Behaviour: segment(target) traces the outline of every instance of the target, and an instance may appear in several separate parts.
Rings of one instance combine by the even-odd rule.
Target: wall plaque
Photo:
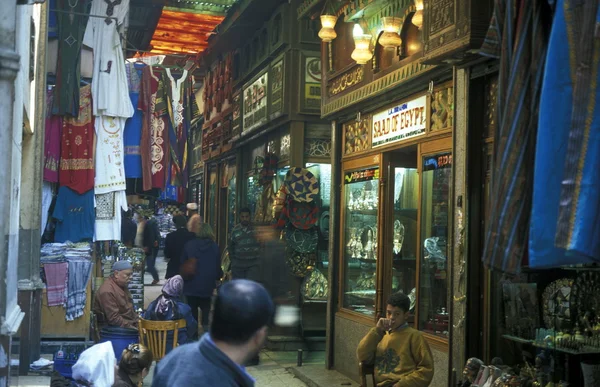
[[[244,116],[243,117],[243,132],[251,130],[265,123],[268,119],[267,98],[268,72],[266,72],[248,86],[244,88],[243,95]]]
[[[321,107],[321,59],[318,57],[303,57],[305,73],[304,78],[305,85],[304,89],[303,110],[320,111]]]
[[[271,114],[272,116],[282,112],[283,110],[284,84],[284,63],[283,59],[272,66],[270,71],[271,85]]]
[[[344,91],[349,88],[358,84],[363,81],[364,77],[364,66],[358,66],[348,72],[341,75],[334,79],[329,83],[327,87],[328,95],[330,97],[334,96]]]

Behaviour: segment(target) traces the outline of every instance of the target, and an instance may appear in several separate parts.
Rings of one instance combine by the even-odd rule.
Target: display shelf
[[[377,209],[372,209],[374,210],[348,210],[348,213],[351,215],[364,215],[377,216]]]
[[[505,339],[519,343],[526,344],[533,344],[534,341],[532,340],[526,339],[519,337],[505,334],[501,336]]]
[[[537,348],[545,349],[551,351],[556,351],[572,355],[593,355],[600,354],[600,348],[595,348],[585,349],[580,351],[566,348],[556,347],[549,347],[545,345],[534,342],[532,342],[532,345]]]

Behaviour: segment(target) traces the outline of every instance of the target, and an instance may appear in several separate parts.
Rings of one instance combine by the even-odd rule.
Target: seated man
[[[431,383],[434,372],[432,355],[428,344],[421,333],[406,323],[410,306],[410,299],[402,293],[395,293],[388,298],[386,310],[387,318],[381,318],[377,323],[361,341],[357,350],[358,361],[375,365],[375,376],[378,387],[426,387]]]
[[[111,326],[124,328],[137,329],[138,320],[138,316],[134,310],[131,294],[128,289],[128,283],[133,272],[133,266],[127,261],[118,261],[113,264],[113,273],[100,287],[96,293],[93,306],[93,311],[98,317],[98,322],[100,327]]]

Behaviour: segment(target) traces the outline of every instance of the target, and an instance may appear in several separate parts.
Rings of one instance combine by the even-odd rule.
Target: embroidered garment
[[[483,259],[486,266],[510,273],[517,273],[526,250],[528,232],[531,210],[531,200],[533,188],[533,157],[540,96],[547,43],[546,32],[543,27],[546,23],[545,18],[548,14],[547,2],[543,0],[520,1],[516,0],[496,0],[491,25],[482,48],[483,55],[500,58],[500,72],[498,84],[497,129],[495,135],[494,148],[493,177],[490,193],[491,201],[489,221],[486,226],[486,238]]]
[[[79,92],[81,73],[81,53],[83,38],[89,18],[87,13],[89,9],[90,0],[58,0],[57,5],[59,12],[57,12],[59,40],[58,41],[58,50],[59,54],[57,58],[56,79],[57,97],[54,102],[53,111],[55,114],[62,115],[68,114],[76,117],[79,112]]]
[[[83,194],[79,194],[64,185],[59,190],[57,199],[53,213],[53,217],[58,220],[55,233],[55,242],[60,243],[70,241],[75,243],[86,240],[92,240],[94,229],[94,191],[90,190]]]
[[[88,191],[94,187],[94,175],[93,154],[94,132],[92,117],[91,85],[88,85],[81,88],[80,93],[80,103],[79,114],[77,118],[68,117],[64,117],[61,139],[59,181],[60,185],[69,187],[77,192],[81,194]]]
[[[48,182],[57,183],[59,180],[59,176],[58,172],[59,168],[62,121],[62,116],[52,115],[50,107],[52,106],[54,98],[54,90],[47,91],[47,96],[46,100],[48,109],[45,120],[45,134],[44,157],[44,166],[43,179]]]
[[[170,145],[169,148],[171,165],[170,184],[176,186],[182,186],[184,180],[183,169],[186,162],[187,150],[187,128],[184,124],[184,94],[188,72],[184,69],[180,78],[176,80],[173,76],[169,68],[165,70],[169,81],[168,93],[169,99],[169,113],[170,117],[169,138]]]
[[[587,264],[600,261],[600,243],[598,221],[600,214],[600,139],[600,99],[597,94],[600,80],[600,7],[597,1],[558,0],[553,22],[543,83],[537,140],[536,144],[532,216],[530,230],[529,265],[535,268],[577,264]]]
[[[91,275],[92,263],[86,260],[69,260],[68,277],[68,285],[66,309],[66,321],[72,321],[82,316],[85,308],[87,295],[87,285]]]
[[[50,263],[44,264],[44,270],[46,278],[47,302],[49,307],[56,306],[64,306],[66,302],[67,276],[68,276],[68,265],[65,261],[61,263]]]
[[[142,78],[140,90],[140,95],[138,103],[138,109],[142,111],[143,115],[141,135],[140,146],[142,169],[142,176],[143,190],[146,191],[152,189],[152,179],[151,144],[150,133],[152,113],[151,106],[152,97],[156,98],[155,94],[158,88],[158,78],[154,75],[152,66],[148,64],[142,71]]]
[[[142,71],[143,67],[136,63],[127,63],[126,68],[129,87],[129,94],[132,104],[136,109],[134,115],[126,121],[124,134],[125,168],[125,173],[127,178],[142,178],[142,162],[140,150],[140,146],[142,131],[143,112],[137,108],[139,103]]]
[[[96,241],[106,241],[121,240],[122,211],[127,211],[128,207],[127,203],[126,192],[124,191],[111,192],[104,194],[96,195],[96,215],[94,239]]]
[[[118,2],[107,2],[103,0],[92,0],[91,15],[105,15],[116,19],[90,18],[85,33],[83,43],[94,50],[94,68],[92,84],[92,92],[94,99],[94,116],[102,115],[127,118],[134,116],[134,110],[129,97],[125,65],[118,28],[124,21],[129,11],[129,0],[122,0]]]
[[[100,116],[97,117],[95,126],[97,138],[96,150],[95,191],[96,195],[116,191],[126,190],[126,181],[124,167],[124,154],[123,133],[126,119],[118,117]]]

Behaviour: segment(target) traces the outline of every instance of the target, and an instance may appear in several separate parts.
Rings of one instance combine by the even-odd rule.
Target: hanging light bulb
[[[402,44],[402,40],[398,33],[400,29],[402,24],[402,19],[395,17],[382,17],[383,28],[383,32],[379,39],[379,44],[386,49],[394,49]]]
[[[337,16],[333,15],[322,15],[320,16],[322,27],[318,34],[323,42],[330,42],[336,38],[337,34],[334,28],[337,21]]]
[[[423,25],[423,9],[424,7],[423,0],[415,0],[415,5],[416,11],[412,19],[412,23],[420,29]]]
[[[370,50],[370,43],[372,35],[368,34],[364,34],[361,26],[357,23],[354,27],[353,32],[353,36],[355,44],[355,48],[350,57],[359,64],[365,64],[372,58],[373,54]]]

